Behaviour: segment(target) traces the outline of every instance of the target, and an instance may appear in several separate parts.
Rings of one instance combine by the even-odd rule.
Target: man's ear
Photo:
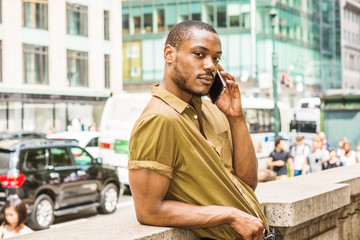
[[[176,49],[172,46],[168,44],[164,47],[164,58],[167,64],[168,63],[172,63],[174,61],[176,52]]]

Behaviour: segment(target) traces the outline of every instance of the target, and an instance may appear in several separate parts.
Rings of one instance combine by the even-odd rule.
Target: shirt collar
[[[152,96],[160,98],[162,100],[177,111],[177,112],[181,114],[186,108],[189,104],[190,103],[185,102],[165,89],[160,87],[159,88],[159,84],[156,84],[151,87]],[[202,102],[201,97],[194,96],[191,100],[191,104],[195,107],[201,107]]]

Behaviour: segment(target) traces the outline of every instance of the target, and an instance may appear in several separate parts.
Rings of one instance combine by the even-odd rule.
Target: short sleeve
[[[273,153],[272,151],[269,155],[269,157],[273,158],[274,161],[275,159],[273,155]]]
[[[166,177],[172,178],[173,168],[178,149],[174,132],[170,121],[163,116],[152,114],[154,115],[149,115],[138,121],[134,127],[130,140],[129,146],[130,150],[128,166],[129,169],[148,169],[153,170]]]

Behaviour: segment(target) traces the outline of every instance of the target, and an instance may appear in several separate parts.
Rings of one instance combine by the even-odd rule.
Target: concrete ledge
[[[271,226],[275,227],[278,240],[285,239],[297,240],[310,239],[323,240],[330,239],[353,240],[360,236],[360,164],[351,166],[332,169],[313,174],[282,180],[264,183],[259,183],[256,193],[262,205]],[[30,234],[18,239],[52,239],[56,240],[71,239],[83,240],[98,239],[140,239],[144,240],[157,239],[166,239],[197,240],[196,236],[190,231],[181,229],[157,227],[140,225],[136,219],[134,209],[130,208],[122,214],[102,215],[84,222]]]
[[[71,239],[84,240],[118,239],[128,240],[132,239],[141,240],[166,239],[196,240],[198,239],[191,231],[182,229],[147,226],[139,224],[136,219],[134,208],[131,207],[120,214],[100,215],[85,222],[81,222],[42,231],[39,231],[16,238],[16,239],[33,240],[45,239],[58,240]]]

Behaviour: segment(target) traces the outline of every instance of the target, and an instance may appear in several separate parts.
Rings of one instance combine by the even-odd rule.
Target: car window
[[[51,164],[55,167],[71,166],[73,165],[69,154],[66,148],[64,147],[53,147],[55,148],[50,148],[50,160]]]
[[[10,152],[0,152],[0,172],[2,173],[6,171],[9,167],[10,156]]]
[[[86,147],[97,147],[98,145],[98,139],[100,138],[97,137],[95,138],[94,138],[88,143]]]
[[[74,157],[75,164],[78,165],[82,166],[86,165],[90,165],[91,164],[93,159],[92,158],[87,152],[82,149],[78,147],[71,147],[70,150]]]
[[[24,150],[24,168],[27,169],[44,169],[46,166],[46,150],[44,149],[31,149],[27,150]],[[22,155],[21,153],[20,157],[20,159]]]

